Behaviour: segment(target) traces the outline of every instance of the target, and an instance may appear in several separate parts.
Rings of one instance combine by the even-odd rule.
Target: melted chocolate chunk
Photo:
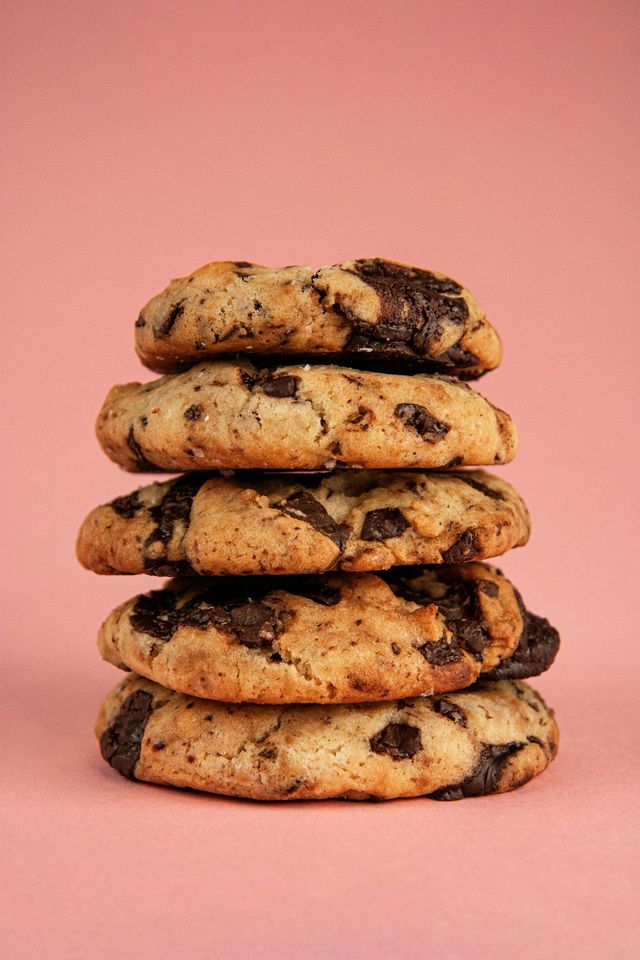
[[[465,713],[460,706],[445,698],[435,698],[430,701],[435,712],[452,721],[462,727],[467,727],[467,721]]]
[[[355,261],[352,271],[376,291],[379,297],[380,309],[378,323],[369,324],[357,318],[341,299],[337,301],[335,309],[342,314],[353,330],[353,335],[345,349],[359,351],[373,351],[382,344],[394,353],[423,358],[433,354],[445,328],[453,326],[462,330],[469,314],[467,304],[460,295],[462,288],[454,281],[439,278],[429,271],[401,266],[380,259]],[[447,358],[440,365],[450,366]]]
[[[552,664],[558,652],[560,641],[558,631],[545,619],[525,610],[523,613],[524,627],[518,646],[511,656],[483,675],[483,679],[494,680],[513,680],[536,676],[546,671]]]
[[[425,407],[411,403],[403,403],[397,405],[394,410],[394,415],[408,427],[412,429],[427,442],[434,443],[443,438],[451,430],[449,425],[434,418]]]
[[[332,540],[340,550],[343,550],[349,535],[349,528],[344,524],[338,524],[330,515],[319,501],[306,491],[299,491],[273,505],[278,509],[290,516],[308,523],[313,529]]]
[[[509,758],[524,747],[527,743],[509,743],[502,745],[484,745],[476,768],[469,777],[457,784],[448,786],[436,791],[430,795],[433,799],[442,800],[457,800],[466,797],[475,797],[495,793],[498,789],[504,768]]]
[[[167,491],[158,505],[150,508],[149,513],[156,526],[146,539],[144,545],[145,551],[158,542],[162,543],[165,547],[171,542],[177,522],[188,526],[194,496],[208,478],[206,474],[186,474],[176,480]],[[145,560],[145,568],[150,570],[152,566],[165,562],[164,558],[152,557]]]
[[[115,769],[124,776],[130,779],[135,779],[135,770],[140,754],[145,728],[152,711],[152,695],[145,691],[139,690],[130,695],[123,703],[114,721],[103,733],[100,739],[100,748],[103,758]]]
[[[241,369],[240,374],[241,379],[244,385],[250,390],[252,389],[256,382],[256,378],[252,376],[246,371]]]
[[[461,472],[455,474],[455,478],[480,492],[485,496],[495,500],[504,500],[503,495],[499,492],[492,489],[488,486],[480,481]]]
[[[476,534],[474,530],[466,530],[450,548],[442,553],[442,561],[446,563],[454,563],[465,562],[474,559],[478,554],[478,547],[476,539]]]
[[[453,634],[457,642],[474,655],[476,660],[481,660],[483,651],[489,643],[489,641],[484,624],[477,620],[467,619],[461,619],[457,620],[447,620],[447,626]]]
[[[117,498],[111,501],[110,505],[114,511],[120,516],[126,519],[132,519],[144,506],[140,499],[139,491],[135,491],[128,495]]]
[[[269,376],[261,381],[263,390],[266,395],[275,398],[292,398],[296,396],[299,377],[288,375],[282,376]]]
[[[410,526],[401,510],[397,508],[384,508],[367,512],[365,516],[360,536],[362,540],[379,541],[400,537]]]
[[[130,622],[133,628],[164,642],[170,641],[178,628],[182,626],[203,630],[213,627],[234,635],[239,642],[250,647],[268,647],[282,631],[275,612],[271,607],[257,599],[247,599],[248,590],[237,584],[226,588],[224,584],[216,584],[199,591],[185,603],[179,605],[180,596],[172,591],[158,591],[138,598],[130,615]]]
[[[395,760],[411,758],[422,749],[422,743],[420,729],[411,725],[399,723],[391,723],[370,739],[370,748],[375,753],[388,755]]]
[[[136,470],[141,472],[148,471],[157,471],[158,468],[147,459],[144,454],[141,447],[137,441],[134,434],[134,427],[131,425],[127,437],[127,446],[133,454],[136,462]]]
[[[257,602],[249,602],[240,606],[231,608],[229,628],[235,633],[238,640],[246,646],[253,647],[269,646],[276,638],[280,630],[275,611],[264,604]]]
[[[203,410],[201,406],[197,404],[193,404],[187,408],[184,412],[184,418],[188,421],[195,421],[199,420],[202,416]]]
[[[442,666],[457,662],[461,659],[462,654],[459,646],[455,643],[449,644],[443,637],[435,642],[426,643],[417,648],[422,655],[431,665],[438,666]]]
[[[154,326],[153,332],[156,339],[162,339],[168,336],[179,317],[184,313],[184,300],[173,305],[162,321],[158,324]]]
[[[433,358],[434,362],[439,364],[444,368],[461,368],[472,367],[478,364],[478,358],[470,352],[460,347],[456,344],[451,346],[445,351]]]

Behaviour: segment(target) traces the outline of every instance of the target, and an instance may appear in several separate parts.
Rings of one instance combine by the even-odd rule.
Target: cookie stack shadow
[[[269,269],[244,262],[212,263],[173,283],[146,305],[135,324],[137,353],[161,379],[112,388],[96,421],[98,440],[109,457],[127,471],[182,473],[175,479],[150,484],[91,511],[78,534],[78,555],[82,565],[100,574],[147,574],[172,578],[160,589],[128,599],[106,618],[97,642],[103,658],[128,673],[102,704],[96,727],[102,756],[117,772],[134,779],[262,800],[426,797],[452,799],[510,791],[544,770],[556,753],[559,733],[552,712],[525,679],[541,673],[552,664],[560,639],[548,621],[528,612],[518,591],[500,570],[484,562],[528,541],[528,511],[519,493],[498,475],[473,468],[509,462],[516,453],[517,437],[513,421],[467,384],[501,362],[501,341],[468,290],[441,274],[378,259],[349,261],[332,267]]]

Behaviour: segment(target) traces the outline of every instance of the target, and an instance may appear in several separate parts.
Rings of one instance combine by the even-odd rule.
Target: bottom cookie
[[[113,690],[102,705],[96,726],[102,757],[127,778],[257,800],[378,799],[425,796],[444,801],[505,792],[522,785],[544,770],[557,752],[558,730],[553,713],[531,687],[520,681],[481,682],[463,692],[371,704],[281,706],[223,703],[180,695],[132,673]]]

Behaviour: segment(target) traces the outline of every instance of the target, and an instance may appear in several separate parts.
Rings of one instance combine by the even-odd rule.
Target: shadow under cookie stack
[[[542,772],[557,752],[558,732],[553,713],[523,679],[546,671],[557,653],[559,636],[547,621],[527,611],[516,588],[488,560],[528,541],[528,509],[515,489],[493,473],[460,468],[507,463],[516,454],[516,429],[509,417],[464,383],[497,366],[502,356],[498,336],[467,289],[439,274],[375,258],[330,267],[269,269],[244,262],[212,263],[171,284],[144,308],[136,323],[136,352],[161,379],[113,387],[97,419],[97,438],[108,456],[128,472],[183,472],[178,478],[142,487],[92,511],[79,531],[78,556],[84,566],[100,574],[147,574],[172,578],[162,589],[132,598],[113,611],[98,632],[102,657],[129,673],[102,704],[96,727],[103,758],[118,772],[133,779],[261,800],[428,797],[447,800],[509,791]]]

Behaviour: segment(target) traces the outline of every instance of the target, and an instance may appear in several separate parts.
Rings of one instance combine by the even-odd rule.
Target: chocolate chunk
[[[456,620],[447,620],[447,626],[451,631],[459,644],[464,647],[475,656],[476,659],[481,660],[481,654],[488,644],[489,641],[484,624],[473,619],[460,619]]]
[[[267,746],[259,752],[258,756],[265,759],[276,759],[278,753],[278,749],[274,746]]]
[[[133,454],[136,462],[136,470],[141,472],[148,471],[157,471],[158,468],[146,458],[141,447],[137,441],[134,434],[134,427],[131,425],[127,437],[127,446]]]
[[[460,706],[445,698],[433,698],[431,702],[435,712],[463,727],[467,727],[467,721],[465,713]]]
[[[353,336],[346,350],[374,350],[376,344],[393,344],[394,353],[418,357],[433,356],[445,328],[457,327],[462,331],[469,314],[467,304],[461,296],[462,288],[454,281],[437,277],[432,272],[395,264],[379,259],[356,261],[351,270],[377,292],[380,306],[378,323],[369,324],[356,317],[342,301],[338,300],[336,307],[353,329]],[[440,365],[445,367],[451,365],[448,357]]]
[[[201,406],[197,404],[193,404],[187,408],[184,412],[184,418],[188,421],[195,421],[199,420],[202,416],[203,410]]]
[[[241,379],[244,385],[250,390],[252,389],[256,382],[256,378],[252,376],[246,371],[241,369],[240,374]]]
[[[400,646],[396,643],[395,642],[391,644],[391,648],[394,654],[397,655],[400,653]]]
[[[492,489],[487,485],[463,472],[460,472],[453,475],[456,479],[464,483],[480,492],[484,495],[494,500],[504,500],[503,495],[499,492]]]
[[[274,610],[264,604],[257,602],[249,602],[240,606],[232,608],[230,612],[230,627],[242,644],[251,647],[260,647],[269,646],[276,638],[280,631]]]
[[[120,516],[126,519],[132,519],[144,506],[140,499],[139,491],[135,491],[128,495],[117,498],[111,501],[110,505],[115,512]]]
[[[478,555],[479,549],[477,544],[476,533],[474,530],[466,530],[450,548],[442,553],[442,561],[446,563],[454,563],[465,562],[473,559]]]
[[[422,748],[422,743],[420,729],[411,725],[399,723],[391,723],[370,739],[370,746],[372,751],[379,754],[386,754],[395,760],[410,758],[417,754]]]
[[[552,664],[558,652],[560,641],[558,631],[545,619],[525,610],[523,613],[524,627],[518,646],[511,656],[483,675],[483,679],[496,680],[513,680],[536,676],[546,671]]]
[[[144,315],[140,314],[135,322],[135,328],[139,328],[137,329],[144,328],[146,325],[146,321],[143,316]]]
[[[425,407],[411,403],[397,404],[394,410],[394,415],[408,427],[412,429],[427,442],[434,443],[443,438],[451,430],[449,425],[434,418]]]
[[[129,619],[131,625],[135,630],[154,637],[165,642],[171,639],[180,624],[180,612],[176,607],[177,598],[175,594],[169,591],[159,591],[151,594],[138,597],[130,614]]]
[[[273,377],[269,376],[261,380],[262,388],[265,394],[274,398],[292,398],[296,396],[299,377],[287,375]]]
[[[103,758],[115,769],[124,776],[130,779],[135,779],[135,770],[140,754],[145,728],[152,711],[152,695],[146,691],[138,690],[130,695],[123,703],[114,721],[102,734],[100,740],[100,748]]]
[[[445,368],[453,367],[460,368],[472,367],[478,364],[478,358],[472,353],[454,344],[446,350],[433,358],[434,362]]]
[[[344,524],[338,524],[330,515],[322,504],[314,497],[306,491],[299,491],[273,505],[285,514],[308,523],[315,530],[332,540],[340,550],[343,550],[349,535],[349,528]]]
[[[400,537],[410,526],[401,510],[397,508],[383,508],[367,512],[365,516],[360,536],[362,540],[379,541]]]
[[[189,525],[193,497],[208,478],[206,474],[186,474],[176,480],[170,487],[158,505],[149,509],[150,518],[155,521],[156,526],[144,542],[145,551],[158,542],[162,543],[165,547],[169,544],[173,536],[176,524]],[[164,562],[164,558],[155,557],[145,558],[145,568],[150,570],[152,565]]]
[[[130,623],[133,628],[164,642],[170,641],[178,628],[182,626],[203,630],[213,627],[222,631],[233,634],[240,643],[252,647],[269,646],[282,630],[275,613],[271,607],[255,599],[247,600],[250,584],[227,586],[224,582],[200,588],[188,601],[179,606],[179,594],[169,590],[155,592],[138,598],[130,615]],[[266,592],[270,586],[267,582],[263,588]]]
[[[442,788],[429,795],[434,799],[441,800],[457,800],[466,797],[475,797],[495,793],[498,789],[504,768],[510,757],[526,746],[525,742],[500,745],[491,745],[485,744],[481,752],[477,766],[471,775],[460,783]]]
[[[184,313],[184,301],[180,301],[172,306],[162,321],[154,326],[153,332],[156,339],[161,339],[167,337],[178,319]]]
[[[460,648],[455,643],[449,644],[443,637],[439,640],[434,642],[428,642],[417,648],[422,655],[431,665],[438,666],[442,666],[457,662],[461,659],[462,654]]]

